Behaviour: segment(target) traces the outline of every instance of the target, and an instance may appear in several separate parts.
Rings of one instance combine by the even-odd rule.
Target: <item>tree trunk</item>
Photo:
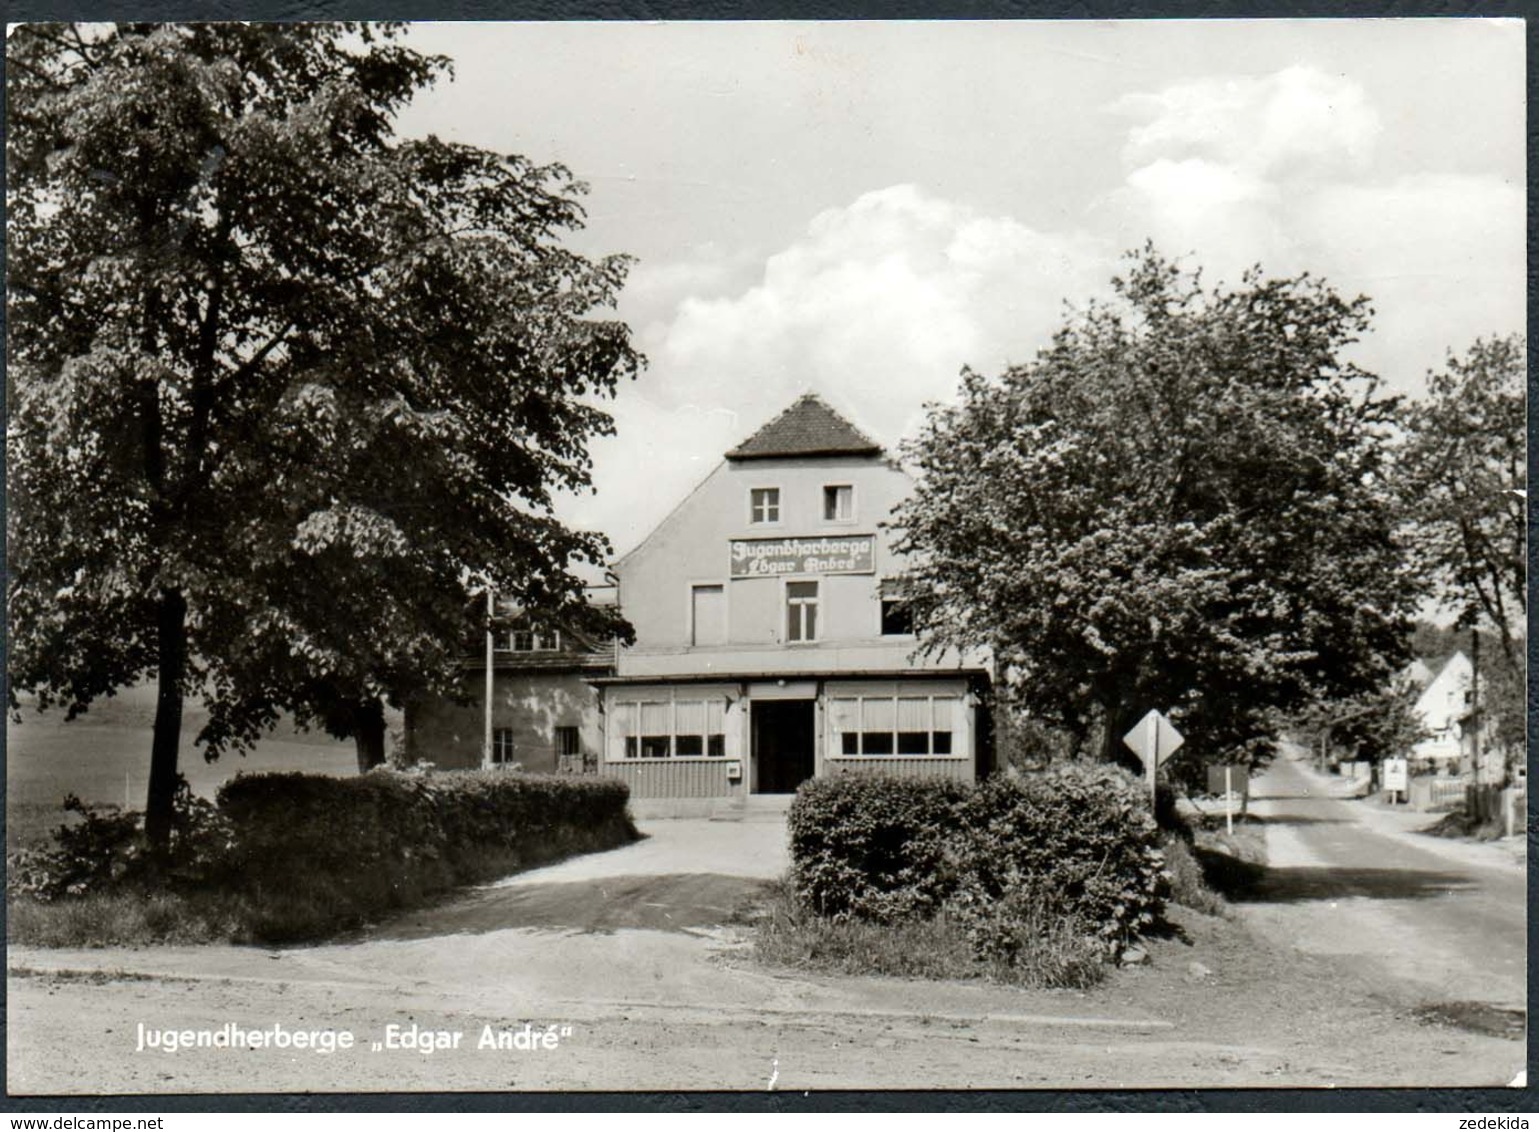
[[[178,775],[177,767],[183,709],[182,681],[184,677],[187,647],[186,602],[179,590],[163,590],[157,612],[158,695],[153,732],[151,764],[146,805],[145,830],[152,852],[163,857],[169,848]]]
[[[358,706],[354,728],[354,736],[359,774],[365,773],[385,763],[385,725],[383,705],[377,697]]]
[[[1123,736],[1132,725],[1130,709],[1119,698],[1103,702],[1102,716],[1104,731],[1102,738],[1101,759],[1107,763],[1125,768],[1135,775],[1144,776],[1146,771],[1141,760],[1123,741]]]

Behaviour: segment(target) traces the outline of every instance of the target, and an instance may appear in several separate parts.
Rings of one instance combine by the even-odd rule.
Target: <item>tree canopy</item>
[[[1497,632],[1507,663],[1517,665],[1520,659],[1515,641],[1526,619],[1526,339],[1520,334],[1477,341],[1462,357],[1450,354],[1444,371],[1429,374],[1427,396],[1411,406],[1402,475],[1407,507],[1417,522],[1417,553],[1425,568],[1441,585],[1441,601],[1467,627],[1483,622]]]
[[[1525,687],[1527,520],[1526,338],[1520,334],[1477,340],[1462,357],[1451,353],[1443,370],[1429,375],[1426,396],[1410,406],[1401,472],[1406,511],[1414,518],[1415,550],[1423,570],[1437,583],[1441,607],[1455,614],[1455,625],[1469,634],[1462,643],[1476,666],[1477,698],[1472,722],[1479,744],[1494,743],[1508,767],[1523,756],[1527,716]],[[1482,637],[1495,648],[1481,648]]]
[[[917,489],[895,514],[900,547],[913,560],[908,592],[927,648],[986,646],[993,651],[1007,698],[1027,713],[1123,759],[1120,736],[1150,707],[1169,711],[1189,741],[1178,759],[1253,761],[1270,753],[1275,712],[1296,709],[1322,696],[1348,697],[1381,687],[1405,659],[1417,589],[1397,535],[1396,498],[1384,475],[1396,403],[1343,354],[1369,324],[1368,301],[1346,299],[1316,278],[1267,279],[1253,270],[1233,289],[1204,289],[1199,277],[1148,248],[1132,256],[1110,299],[1073,314],[1037,358],[992,378],[964,370],[958,404],[936,407],[905,454],[917,469]]]
[[[393,24],[18,26],[8,39],[10,687],[79,712],[96,697],[154,674],[160,688],[147,815],[152,839],[167,829],[183,694],[195,687],[210,696],[209,755],[249,742],[283,708],[346,733],[413,689],[448,686],[474,597],[488,586],[525,606],[583,617],[576,562],[604,560],[603,538],[568,529],[552,515],[552,492],[589,484],[588,440],[613,428],[599,404],[642,364],[624,325],[605,315],[627,271],[625,257],[585,258],[563,244],[582,223],[581,186],[565,169],[440,141],[394,139],[391,117],[449,63],[408,49]]]

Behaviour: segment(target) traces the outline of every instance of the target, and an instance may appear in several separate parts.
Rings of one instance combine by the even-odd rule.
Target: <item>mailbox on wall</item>
[[[742,765],[740,760],[731,760],[726,763],[727,778],[732,782],[742,781]]]

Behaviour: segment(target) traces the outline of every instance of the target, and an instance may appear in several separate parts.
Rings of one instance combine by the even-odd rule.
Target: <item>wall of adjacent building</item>
[[[498,673],[494,686],[493,727],[513,730],[514,762],[530,772],[556,772],[555,727],[577,726],[581,751],[597,758],[603,745],[597,695],[583,673],[540,674],[521,671]],[[407,745],[412,757],[448,770],[481,766],[484,737],[484,674],[476,670],[466,676],[466,702],[459,703],[446,699],[434,699],[410,705],[406,712]]]

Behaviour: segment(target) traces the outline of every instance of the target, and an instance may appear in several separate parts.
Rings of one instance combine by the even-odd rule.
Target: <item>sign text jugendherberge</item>
[[[811,574],[848,574],[875,573],[874,535],[731,540],[730,544],[731,578]]]

